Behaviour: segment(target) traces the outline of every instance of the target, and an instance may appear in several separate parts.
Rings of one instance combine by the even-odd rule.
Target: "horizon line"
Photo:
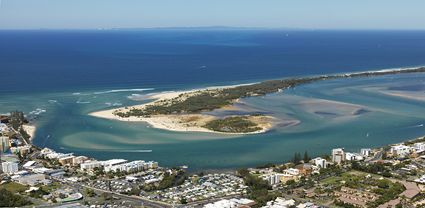
[[[281,30],[304,31],[425,31],[425,28],[421,29],[417,28],[307,28],[285,27],[261,27],[239,26],[168,26],[163,27],[159,26],[160,27],[112,27],[108,28],[104,27],[92,28],[34,28],[0,28],[0,31],[35,31],[46,30],[57,31],[61,30],[78,31],[93,31],[124,30],[173,30],[171,29],[180,30],[241,30]]]

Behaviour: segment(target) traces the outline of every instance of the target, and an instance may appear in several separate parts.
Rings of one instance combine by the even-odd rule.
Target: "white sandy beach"
[[[34,135],[35,135],[36,127],[31,125],[22,125],[23,129],[27,132],[28,135],[30,135],[30,139],[33,139]]]
[[[234,134],[256,134],[265,132],[274,126],[271,121],[275,118],[268,116],[262,116],[263,120],[257,119],[256,121],[260,123],[261,130],[248,133],[226,133],[213,131],[203,127],[201,127],[210,121],[216,119],[216,117],[211,115],[197,114],[169,115],[159,115],[148,117],[137,117],[133,116],[125,118],[115,115],[114,112],[119,111],[125,112],[133,108],[143,109],[146,105],[152,105],[159,102],[176,98],[184,94],[191,93],[195,93],[198,91],[209,90],[213,90],[236,87],[241,85],[233,85],[229,86],[221,86],[183,91],[174,91],[150,94],[146,97],[149,99],[155,99],[151,102],[133,106],[123,107],[90,113],[89,115],[96,117],[114,120],[117,120],[129,122],[145,122],[154,128],[183,132],[207,132],[211,133]]]
[[[185,132],[207,132],[211,133],[234,134],[254,134],[266,132],[270,128],[274,125],[271,124],[262,126],[263,129],[258,131],[247,133],[232,133],[218,132],[210,130],[200,126],[202,126],[209,121],[216,119],[216,117],[210,115],[198,114],[176,115],[162,115],[147,117],[133,117],[124,118],[114,115],[113,112],[117,109],[112,109],[110,110],[101,111],[90,113],[89,115],[101,118],[124,121],[129,122],[144,122],[148,123],[151,127],[161,129],[172,131]],[[197,119],[193,121],[188,121],[195,117],[197,117]],[[269,120],[272,120],[271,116]],[[137,106],[139,107],[143,105]]]

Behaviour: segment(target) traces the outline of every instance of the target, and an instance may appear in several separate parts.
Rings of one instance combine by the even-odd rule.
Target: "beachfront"
[[[244,133],[224,132],[214,131],[204,127],[209,122],[218,118],[215,116],[198,113],[194,114],[182,114],[160,115],[153,115],[148,117],[136,116],[122,117],[117,115],[117,112],[127,112],[131,109],[143,109],[147,106],[152,105],[158,105],[164,102],[177,98],[181,100],[194,95],[200,92],[207,91],[212,91],[237,87],[242,85],[234,85],[230,86],[226,86],[212,87],[183,91],[163,92],[149,95],[146,99],[155,99],[152,101],[144,104],[126,107],[124,107],[89,113],[89,115],[96,117],[130,122],[145,122],[154,128],[162,129],[171,131],[186,132],[202,132],[211,133],[234,134],[253,134],[264,133],[273,127],[273,122],[278,120],[270,116],[263,116],[260,118],[250,119],[257,123],[261,130]],[[295,125],[298,123],[294,122],[289,122],[288,125]],[[223,108],[228,108],[231,106],[227,106]]]

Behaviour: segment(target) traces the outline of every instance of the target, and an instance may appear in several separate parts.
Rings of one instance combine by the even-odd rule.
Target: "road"
[[[104,193],[108,193],[120,198],[123,199],[134,202],[135,204],[139,204],[150,207],[159,208],[164,208],[173,207],[172,205],[162,202],[150,200],[143,197],[137,196],[132,195],[132,196],[122,194],[110,191],[100,189],[84,185],[77,183],[72,183],[65,181],[58,181],[64,183],[69,186],[78,190],[81,192],[83,192],[85,188],[91,189],[98,192]]]

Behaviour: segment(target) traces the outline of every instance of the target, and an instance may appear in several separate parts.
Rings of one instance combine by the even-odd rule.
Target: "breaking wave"
[[[142,88],[140,89],[124,89],[110,90],[106,91],[94,92],[94,94],[106,94],[110,93],[125,92],[138,92],[145,91],[154,90],[154,88]]]

